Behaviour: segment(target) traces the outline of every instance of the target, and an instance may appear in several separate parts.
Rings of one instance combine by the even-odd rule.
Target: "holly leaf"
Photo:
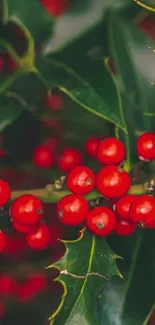
[[[53,17],[46,11],[45,10],[38,0],[27,0],[29,1],[21,0],[2,0],[3,2],[3,21],[5,24],[9,21],[12,21],[17,23],[21,25],[25,25],[26,28],[29,32],[34,40],[35,44],[37,46],[44,42],[51,34],[54,21]]]
[[[82,324],[97,325],[99,324],[97,316],[97,300],[99,296],[101,288],[104,287],[108,277],[115,275],[122,277],[117,267],[116,262],[118,256],[114,254],[104,239],[92,235],[88,230],[84,230],[78,240],[73,242],[66,242],[66,251],[64,257],[50,267],[54,267],[59,268],[60,274],[57,280],[63,284],[64,288],[64,295],[58,309],[51,318],[51,324],[60,325],[69,324]]]
[[[107,242],[118,251],[125,260],[119,266],[122,273],[123,271],[123,282],[118,278],[112,278],[111,282],[107,283],[104,288],[100,303],[101,310],[100,314],[100,318],[103,324],[110,325],[132,325],[130,324],[139,325],[147,324],[154,308],[155,308],[155,263],[154,254],[155,242],[154,229],[146,229],[142,230],[140,229],[133,235],[127,237],[113,236]]]
[[[132,22],[126,22],[123,18],[119,16],[117,12],[110,9],[107,13],[105,21],[107,29],[108,46],[116,68],[116,79],[120,90],[122,101],[122,111],[128,132],[128,138],[130,157],[134,162],[136,158],[135,153],[135,149],[133,145],[136,139],[137,135],[145,131],[151,131],[153,126],[152,121],[152,113],[150,118],[149,116],[152,111],[148,104],[148,90],[146,93],[146,89],[150,88],[149,82],[147,80],[147,85],[143,83],[143,77],[138,69],[137,62],[137,58],[138,52],[141,56],[142,51],[147,49],[149,45],[148,38],[144,36]]]
[[[0,132],[2,132],[6,127],[14,122],[20,115],[23,109],[22,105],[16,100],[15,99],[3,96],[1,96],[0,99]]]

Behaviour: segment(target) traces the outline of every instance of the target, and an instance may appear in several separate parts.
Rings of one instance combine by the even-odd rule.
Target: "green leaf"
[[[155,306],[155,263],[154,254],[155,242],[154,229],[146,229],[137,231],[134,235],[126,237],[114,236],[109,239],[108,243],[117,250],[117,251],[125,260],[119,265],[120,269],[123,274],[123,282],[118,278],[113,278],[104,288],[100,304],[101,309],[100,314],[100,319],[102,320],[102,324],[111,325],[146,325]]]
[[[122,130],[126,130],[122,116],[119,93],[113,80],[102,58],[98,59],[93,59],[91,53],[94,48],[90,42],[91,40],[91,32],[90,30],[77,40],[60,51],[52,57],[48,58],[39,58],[36,63],[40,78],[44,81],[49,88],[56,86],[62,91],[84,108],[90,112],[99,116],[119,126]],[[102,35],[98,34],[100,38]]]
[[[99,324],[97,316],[97,308],[96,299],[97,299],[101,289],[106,283],[105,277],[109,277],[114,275],[121,276],[116,264],[117,255],[115,255],[107,244],[105,240],[94,236],[87,230],[85,230],[77,241],[71,242],[66,242],[66,251],[64,256],[60,260],[50,267],[57,267],[60,271],[60,275],[57,280],[60,280],[64,286],[65,291],[61,304],[56,312],[52,317],[52,320],[55,316],[54,325],[60,325],[81,324],[98,325]]]
[[[116,67],[117,74],[116,77],[119,88],[121,93],[124,119],[127,127],[128,133],[128,139],[130,155],[133,161],[135,160],[135,148],[132,146],[136,139],[136,134],[142,132],[151,130],[151,125],[152,121],[145,115],[149,113],[148,101],[141,76],[137,68],[137,63],[136,54],[141,52],[143,48],[143,50],[148,48],[148,39],[144,37],[142,33],[138,30],[134,24],[127,22],[121,18],[116,12],[109,10],[106,17],[106,24],[107,28],[108,40],[110,52],[114,60]]]
[[[2,132],[6,127],[14,122],[20,115],[23,109],[22,105],[16,100],[14,99],[3,96],[1,96],[0,99],[0,132]]]
[[[54,20],[52,16],[42,7],[39,1],[40,0],[13,0],[15,1],[9,0],[3,0],[3,21],[6,23],[11,20],[25,26],[34,39],[35,45],[39,45],[39,44],[44,42],[51,34]]]

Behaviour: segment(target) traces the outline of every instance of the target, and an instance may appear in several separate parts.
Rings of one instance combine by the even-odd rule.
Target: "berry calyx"
[[[112,166],[107,166],[101,169],[97,175],[96,180],[96,185],[97,189],[101,195],[108,199],[119,198],[123,196],[127,193],[129,189],[131,184],[131,180],[129,174],[125,171],[120,169],[115,166],[111,165]]]
[[[152,196],[148,195],[143,195],[139,196],[136,196],[131,205],[130,212],[129,212],[131,220],[142,227],[148,227],[152,224],[155,223],[155,200]]]
[[[77,150],[72,148],[68,148],[64,149],[59,157],[58,161],[58,165],[61,171],[62,170],[64,172],[68,172],[72,170],[73,168],[82,164],[82,157],[81,153]]]
[[[6,182],[2,179],[0,179],[0,206],[3,206],[4,205],[10,200],[11,196],[11,190],[7,182]]]
[[[89,211],[89,205],[85,198],[82,197],[82,196],[74,194],[70,194],[60,199],[60,200],[57,205],[57,214],[59,219],[65,224],[70,226],[74,226],[79,225],[85,220],[87,215]]]
[[[17,222],[13,219],[12,221],[12,225],[15,230],[21,233],[28,233],[32,231],[32,227],[34,226],[19,224],[21,223]]]
[[[115,212],[119,217],[120,218],[124,220],[129,220],[130,218],[129,211],[132,203],[135,197],[135,195],[129,194],[124,196],[114,205],[114,210]]]
[[[4,59],[1,55],[0,58],[0,72],[2,72],[3,71],[5,67]]]
[[[147,133],[144,133],[138,138],[136,146],[138,156],[140,160],[149,161],[150,161],[155,159],[155,133],[149,132],[145,132]]]
[[[119,140],[115,138],[111,137],[109,137],[101,142],[97,150],[97,159],[98,159],[100,163],[107,165],[117,165],[121,163],[125,158],[125,155],[126,153],[124,144]]]
[[[1,253],[5,250],[7,243],[7,237],[3,231],[1,229],[0,231],[0,253]]]
[[[106,236],[110,234],[114,229],[116,224],[116,217],[113,211],[106,207],[96,207],[89,212],[86,219],[86,225],[90,231],[99,236]]]
[[[76,167],[70,171],[69,175],[68,175],[66,184],[69,190],[70,191],[76,194],[84,195],[92,191],[95,185],[95,176],[91,169],[84,166],[78,166]]]
[[[50,231],[48,226],[46,225],[40,225],[36,230],[28,234],[26,237],[27,244],[33,249],[36,250],[43,250],[48,248],[50,244]]]
[[[60,95],[48,93],[46,96],[45,102],[48,109],[52,110],[53,111],[59,111],[61,110],[63,106],[63,102],[61,97],[60,96]]]
[[[42,203],[36,196],[32,195],[22,195],[13,202],[10,209],[10,214],[12,218],[14,221],[23,225],[30,226],[34,225],[40,221],[42,219],[43,215],[44,212]]]
[[[133,223],[129,221],[125,220],[118,220],[116,224],[115,231],[118,235],[123,236],[131,235],[136,229],[136,225]]]
[[[94,137],[90,138],[86,141],[85,148],[87,154],[93,158],[96,158],[97,154],[97,149],[101,141],[101,139],[97,137]]]
[[[55,158],[51,150],[45,145],[40,145],[34,150],[32,158],[34,164],[39,167],[44,168],[52,167],[55,163]]]
[[[40,1],[44,7],[48,12],[54,16],[60,16],[67,10],[68,6],[68,0],[40,0]]]

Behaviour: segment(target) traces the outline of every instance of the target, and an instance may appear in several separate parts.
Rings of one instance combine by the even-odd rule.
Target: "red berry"
[[[97,158],[99,161],[99,162],[104,164],[107,165],[107,164],[112,165],[117,165],[121,163],[125,158],[125,153],[126,155],[124,144],[119,140],[115,138],[110,137],[102,141],[99,146],[97,150]]]
[[[115,231],[118,235],[123,236],[131,235],[135,230],[136,229],[136,225],[133,223],[126,220],[118,220],[116,224]]]
[[[97,153],[97,149],[101,141],[101,139],[97,137],[91,137],[93,138],[89,138],[86,142],[85,146],[87,154],[93,158],[96,158]]]
[[[4,158],[6,154],[5,150],[1,148],[0,149],[0,158]]]
[[[115,205],[115,209],[114,207],[115,212],[119,217],[120,218],[125,220],[129,220],[130,219],[129,212],[131,205],[135,197],[135,195],[128,194],[130,195],[126,195],[119,200]]]
[[[63,14],[66,10],[68,7],[68,0],[40,0],[40,1],[47,11],[54,16],[59,16]]]
[[[56,150],[58,145],[60,141],[58,139],[54,138],[51,137],[51,138],[46,139],[44,143],[45,146],[51,150],[49,151],[55,152],[55,150]]]
[[[144,32],[144,34],[148,36],[154,40],[155,40],[155,21],[153,16],[152,18],[149,14],[148,16],[144,17],[140,23],[139,25],[140,29],[140,30]]]
[[[86,224],[90,231],[99,236],[106,236],[110,234],[114,229],[116,224],[116,217],[113,211],[106,207],[101,206],[93,209],[88,213],[86,220]]]
[[[44,274],[40,273],[36,273],[32,275],[29,278],[29,283],[31,283],[32,287],[33,287],[36,294],[40,292],[44,291],[47,285],[46,276],[45,278]]]
[[[62,135],[64,132],[64,128],[62,124],[59,120],[53,119],[48,119],[46,118],[42,121],[44,126],[45,127],[52,128],[50,129],[59,135]]]
[[[130,188],[131,182],[129,174],[125,171],[120,169],[115,166],[111,165],[112,166],[107,166],[100,170],[101,171],[97,174],[96,181],[96,187],[100,194],[107,198],[113,199],[114,198],[118,198],[126,194]]]
[[[0,276],[0,294],[5,295],[9,295],[14,293],[15,285],[14,279],[11,276],[7,275],[4,275]]]
[[[12,73],[14,73],[17,69],[17,63],[10,55],[6,54],[5,56],[6,62],[6,66],[8,71]]]
[[[61,199],[60,200],[57,205],[57,213],[58,217],[63,223],[68,225],[71,226],[75,226],[81,224],[85,219],[89,211],[89,205],[85,198],[82,197],[82,196],[74,194],[71,194],[66,196]]]
[[[0,318],[3,318],[5,314],[5,310],[6,312],[5,307],[5,306],[1,301],[0,304]]]
[[[60,156],[58,160],[58,165],[60,169],[64,172],[68,172],[75,167],[81,165],[82,163],[82,157],[81,153],[77,150],[72,148],[66,148],[68,149],[64,149]]]
[[[155,223],[155,198],[149,195],[143,195],[139,196],[136,196],[131,205],[130,212],[130,217],[133,222],[138,224],[143,227],[148,227],[152,224]]]
[[[15,222],[17,221],[13,219],[12,221],[12,225],[15,230],[21,233],[28,233],[32,231],[32,226],[28,225],[24,225],[19,223],[20,222]]]
[[[2,72],[3,71],[5,67],[4,59],[1,55],[0,58],[0,72]]]
[[[50,233],[49,229],[47,225],[40,225],[36,230],[30,233],[26,236],[26,240],[28,244],[32,249],[37,250],[43,250],[48,248],[50,244]]]
[[[11,190],[7,182],[6,182],[2,179],[0,179],[0,206],[3,206],[4,205],[10,200],[11,196]]]
[[[56,94],[47,94],[46,98],[45,102],[46,100],[46,106],[51,110],[55,111],[59,111],[61,110],[63,106],[63,102],[61,96]]]
[[[76,167],[72,170],[70,172],[67,178],[67,182],[66,184],[69,190],[70,191],[76,194],[84,195],[85,194],[89,193],[94,188],[95,184],[95,176],[91,169],[84,166],[80,166]]]
[[[31,226],[35,224],[41,220],[44,212],[42,203],[38,198],[33,195],[22,195],[13,202],[11,206],[10,211],[11,217],[16,221],[14,222],[20,223],[27,226]]]
[[[150,161],[155,159],[155,133],[147,132],[145,133],[144,133],[138,138],[136,148],[137,146],[137,152],[139,159],[144,160]]]
[[[5,234],[1,229],[0,231],[0,253],[1,253],[5,250],[7,243],[7,238]]]
[[[35,165],[39,167],[44,168],[52,167],[55,163],[55,158],[51,150],[45,145],[40,145],[34,150],[32,159]]]

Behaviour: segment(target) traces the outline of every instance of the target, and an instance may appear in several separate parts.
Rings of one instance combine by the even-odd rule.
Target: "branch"
[[[35,189],[25,190],[17,191],[13,191],[11,195],[11,200],[13,200],[23,195],[27,194],[34,195],[38,197],[43,201],[47,203],[54,203],[58,202],[61,198],[69,194],[71,194],[69,191],[65,190],[61,190],[59,191],[55,190],[55,189],[52,184],[48,184],[45,188]],[[146,187],[142,184],[140,185],[135,185],[131,186],[129,193],[132,194],[138,195],[143,194],[147,192]],[[96,199],[99,195],[100,194],[96,191],[92,191],[92,192],[86,195],[85,197],[87,200],[91,200]]]

